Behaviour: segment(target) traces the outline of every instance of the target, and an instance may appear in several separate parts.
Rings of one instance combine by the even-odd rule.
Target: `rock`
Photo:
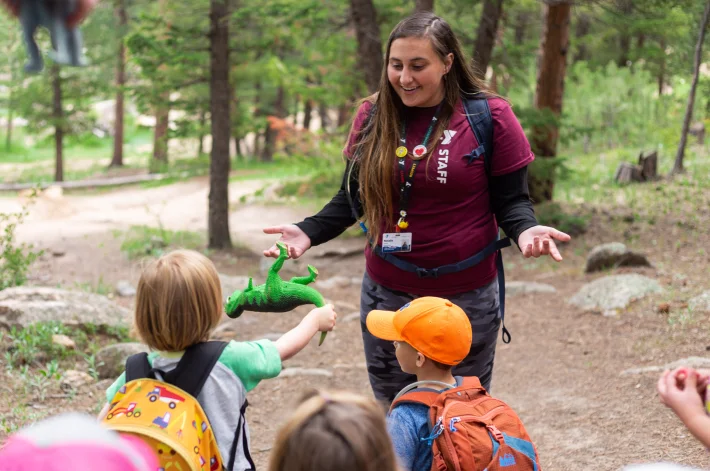
[[[9,288],[0,291],[0,326],[22,328],[37,322],[58,321],[66,325],[83,326],[89,324],[101,328],[131,325],[133,316],[131,311],[116,304],[104,296],[82,291],[69,291],[60,289],[44,287],[29,287],[21,286]]]
[[[51,252],[52,256],[59,258],[60,257],[62,257],[67,253],[65,252],[66,251],[53,249]]]
[[[287,368],[281,371],[279,378],[285,377],[302,376],[312,376],[329,377],[333,377],[333,373],[328,370],[317,368],[309,368],[293,367],[291,368]]]
[[[601,311],[602,312],[625,308],[633,301],[644,297],[652,293],[659,293],[663,291],[657,281],[638,274],[624,274],[604,277],[585,285],[567,302],[585,310]]]
[[[651,265],[645,255],[631,251],[622,243],[615,242],[597,246],[592,250],[588,256],[584,272],[589,273],[622,266],[643,266],[650,267]]]
[[[96,361],[98,374],[100,379],[109,378],[117,378],[125,369],[125,364],[128,357],[134,354],[144,352],[148,352],[149,348],[145,345],[140,343],[119,343],[103,348],[96,353]]]
[[[689,300],[688,303],[689,308],[693,311],[706,312],[710,312],[710,291],[705,291],[700,295]]]
[[[242,290],[248,286],[249,277],[243,276],[232,276],[221,274],[219,274],[220,281],[222,286],[223,297],[225,301],[234,291],[238,290]]]
[[[128,281],[122,280],[117,283],[115,289],[116,294],[121,297],[132,297],[136,295],[136,288],[131,285]]]
[[[65,391],[77,390],[83,386],[94,383],[94,380],[92,376],[85,372],[74,370],[68,370],[64,372],[64,373],[60,381],[60,388]]]
[[[359,311],[348,314],[344,317],[341,322],[348,323],[348,322],[359,321],[360,317],[360,313]]]
[[[60,334],[53,334],[52,337],[52,343],[63,347],[72,350],[76,349],[76,345],[74,341],[66,335]]]
[[[532,293],[554,293],[557,291],[555,287],[551,285],[537,282],[515,281],[510,281],[505,284],[506,290],[506,296],[510,297]]]
[[[338,275],[322,281],[315,281],[315,288],[321,290],[319,289],[328,290],[333,289],[337,287],[344,288],[349,286],[353,283],[353,279],[349,277]]]

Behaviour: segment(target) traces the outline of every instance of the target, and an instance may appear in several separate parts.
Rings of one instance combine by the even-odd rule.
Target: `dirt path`
[[[683,302],[706,286],[710,256],[700,250],[707,246],[709,236],[702,231],[688,231],[660,218],[652,229],[635,222],[619,225],[600,215],[591,222],[592,231],[563,248],[565,262],[556,266],[547,261],[525,261],[510,248],[506,254],[507,279],[546,282],[558,288],[556,294],[538,294],[509,298],[506,323],[514,336],[510,345],[499,344],[492,391],[518,410],[538,447],[546,470],[615,470],[628,463],[664,460],[709,467],[709,456],[671,413],[659,404],[654,390],[657,373],[621,375],[628,368],[665,364],[681,358],[707,355],[706,315],[683,318]],[[63,253],[61,257],[46,256],[35,271],[35,283],[47,284],[84,282],[103,276],[109,283],[119,279],[137,280],[139,265],[126,260],[109,231],[137,224],[156,225],[156,213],[165,227],[172,229],[206,230],[207,182],[201,179],[153,189],[132,188],[94,195],[69,195],[58,199],[42,198],[18,233],[20,238]],[[336,303],[342,321],[321,348],[314,343],[284,366],[322,369],[319,375],[285,376],[261,383],[251,394],[248,416],[252,433],[253,453],[260,470],[265,467],[275,432],[302,392],[311,387],[343,388],[371,395],[364,365],[359,320],[349,314],[358,311],[359,287],[357,283],[323,292]],[[667,293],[634,303],[616,318],[581,312],[566,302],[583,284],[597,277],[581,273],[588,249],[599,243],[623,239],[631,230],[635,249],[649,254],[655,267],[642,272],[661,281]],[[298,220],[309,211],[281,206],[239,204],[240,196],[259,190],[264,182],[240,182],[229,186],[233,209],[229,219],[235,240],[259,251],[274,239],[260,232],[265,225]],[[298,314],[246,314],[228,325],[232,338],[247,340],[275,336],[296,325]],[[324,280],[335,275],[362,276],[364,258],[318,259],[313,253],[306,259],[317,266]],[[248,274],[259,261],[253,256],[212,255],[222,272]],[[83,391],[74,402],[62,402],[57,408],[92,410],[101,392]],[[17,199],[0,197],[0,212],[19,207]],[[15,398],[0,400],[0,412],[8,413]],[[661,301],[670,302],[670,314],[661,314],[656,308]],[[335,240],[332,245],[359,245],[362,241]]]

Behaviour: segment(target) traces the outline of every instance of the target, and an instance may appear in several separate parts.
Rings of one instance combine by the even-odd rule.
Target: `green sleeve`
[[[114,397],[118,391],[125,383],[125,373],[124,371],[114,382],[106,391],[107,403],[112,403]]]
[[[116,380],[106,391],[106,397],[109,404],[112,402],[114,397],[118,391],[126,382],[125,372],[123,372]],[[148,360],[152,367],[153,359],[159,354],[156,352],[151,352],[148,356]]]
[[[254,342],[240,342],[230,341],[220,357],[219,361],[235,373],[237,377],[241,380],[247,391],[252,390],[262,380],[276,377],[280,373],[282,366],[280,355],[275,345],[272,341],[264,339]]]

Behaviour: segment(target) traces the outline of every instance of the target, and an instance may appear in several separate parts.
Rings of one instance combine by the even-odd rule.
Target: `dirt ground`
[[[524,260],[513,248],[506,251],[507,280],[538,281],[556,286],[557,294],[537,294],[508,298],[506,323],[514,338],[511,344],[499,342],[492,391],[518,411],[539,450],[545,470],[615,470],[629,463],[668,461],[709,468],[710,456],[658,400],[654,387],[659,373],[621,375],[625,369],[666,364],[682,358],[709,356],[708,313],[687,313],[686,301],[706,289],[710,263],[707,224],[683,225],[684,215],[675,211],[658,217],[650,224],[619,210],[594,210],[588,232],[561,248],[566,259],[558,266],[550,260]],[[157,225],[157,214],[166,229],[206,230],[207,180],[197,179],[154,189],[126,188],[102,193],[40,198],[26,223],[18,231],[18,237],[48,251],[33,268],[31,283],[51,286],[103,282],[110,285],[124,279],[136,284],[141,261],[129,261],[120,250],[120,240],[112,234],[136,224]],[[358,320],[341,321],[320,348],[315,341],[284,366],[326,369],[333,376],[290,376],[262,382],[250,395],[248,415],[252,436],[252,451],[260,470],[266,466],[275,432],[303,391],[313,387],[346,389],[370,395]],[[566,302],[583,284],[605,274],[584,275],[583,268],[587,253],[595,244],[620,241],[647,255],[655,267],[633,271],[658,279],[666,292],[637,302],[614,318],[583,312]],[[257,191],[264,182],[235,182],[230,189],[233,210],[230,218],[235,250],[211,255],[221,273],[233,275],[257,274],[260,261],[257,252],[269,245],[274,238],[261,234],[261,228],[271,224],[293,222],[310,213],[310,209],[263,204],[240,204],[239,197]],[[17,378],[0,371],[2,423],[18,425],[61,410],[97,411],[107,382],[83,388],[74,396],[56,390],[42,404],[31,391],[24,394]],[[288,331],[308,309],[302,308],[292,314],[246,314],[229,325],[237,340],[257,339]],[[315,256],[329,248],[362,246],[361,239],[339,239],[309,252],[305,260],[319,268],[321,280],[337,275],[361,276],[365,267],[363,256],[323,259]],[[359,284],[323,292],[336,306],[341,319],[358,310]],[[0,212],[19,207],[20,198],[9,195],[0,198]],[[668,314],[658,307],[668,302]],[[132,300],[118,299],[129,307]]]

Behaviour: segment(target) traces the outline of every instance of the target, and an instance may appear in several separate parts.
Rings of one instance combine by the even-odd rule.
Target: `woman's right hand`
[[[288,249],[288,254],[291,259],[297,259],[311,247],[311,240],[298,226],[291,224],[287,225],[274,226],[263,229],[264,233],[269,234],[281,234],[279,240],[285,243]],[[264,256],[276,258],[279,256],[279,250],[274,243],[269,249],[263,251]]]

